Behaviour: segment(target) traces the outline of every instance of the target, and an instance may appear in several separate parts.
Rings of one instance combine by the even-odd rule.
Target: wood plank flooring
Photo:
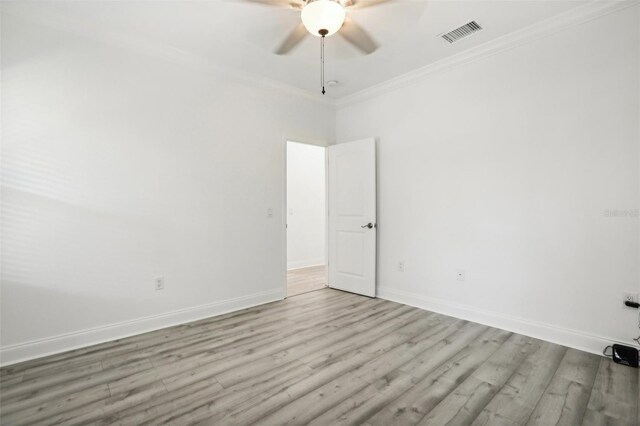
[[[308,292],[325,288],[327,284],[326,273],[327,273],[325,264],[324,265],[316,266],[295,269],[287,271],[287,294],[289,297]]]
[[[638,425],[639,370],[621,366],[601,357],[516,334],[379,299],[372,299],[329,289],[324,289],[249,309],[2,368],[0,372],[0,422],[4,425],[42,424],[217,425],[412,425]]]

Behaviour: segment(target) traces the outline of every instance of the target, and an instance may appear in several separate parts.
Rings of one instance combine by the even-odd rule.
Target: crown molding
[[[141,38],[108,31],[98,31],[88,23],[70,19],[65,16],[43,11],[24,13],[9,12],[11,14],[45,26],[91,38],[97,41],[127,49],[178,64],[208,71],[243,84],[310,101],[327,108],[338,109],[379,96],[385,93],[416,83],[437,73],[446,71],[504,51],[512,49],[563,30],[618,11],[640,4],[640,0],[595,0],[563,13],[471,48],[404,74],[374,85],[352,94],[336,98],[330,98],[256,74],[224,67],[208,58],[168,46],[143,40]],[[2,14],[8,14],[6,8],[2,8]]]
[[[335,108],[335,100],[291,85],[252,73],[223,66],[207,57],[134,36],[113,31],[100,30],[92,26],[91,23],[71,18],[62,14],[34,9],[25,12],[1,8],[2,15],[11,15],[46,27],[84,37],[105,44],[125,49],[176,64],[210,72],[226,79],[257,88],[271,90],[282,95],[292,96],[310,101],[322,106],[333,109]]]
[[[511,49],[548,36],[560,31],[626,8],[640,4],[640,0],[596,0],[574,8],[563,13],[502,36],[443,59],[349,95],[338,98],[335,103],[337,109],[377,97],[383,94],[418,82],[438,73]]]

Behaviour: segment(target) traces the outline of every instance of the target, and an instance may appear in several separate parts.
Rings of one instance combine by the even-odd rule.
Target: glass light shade
[[[316,0],[307,4],[303,9],[301,13],[301,18],[304,25],[309,32],[316,36],[321,36],[320,31],[326,29],[328,37],[339,30],[343,24],[345,19],[345,11],[342,5],[333,0]]]

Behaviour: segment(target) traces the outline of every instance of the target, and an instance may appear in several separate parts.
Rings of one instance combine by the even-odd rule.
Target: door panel
[[[329,286],[334,288],[374,297],[375,293],[376,265],[376,179],[375,146],[374,138],[329,146],[329,172],[328,176],[329,190]]]

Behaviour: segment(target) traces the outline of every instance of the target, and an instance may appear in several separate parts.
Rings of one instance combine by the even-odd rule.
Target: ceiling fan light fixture
[[[312,34],[316,36],[329,36],[337,32],[343,24],[345,19],[345,12],[344,8],[339,2],[332,0],[316,0],[306,4],[301,13],[301,19],[306,29]]]

